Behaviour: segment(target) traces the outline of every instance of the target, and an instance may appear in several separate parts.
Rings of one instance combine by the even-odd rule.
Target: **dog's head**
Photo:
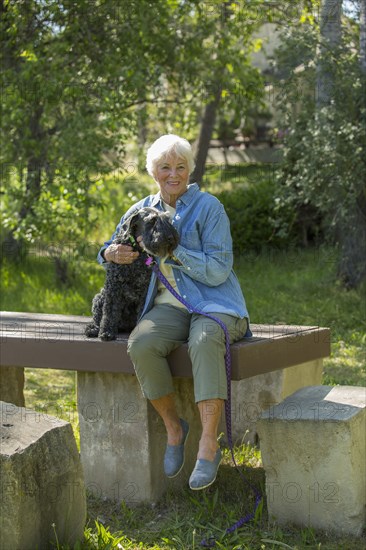
[[[169,214],[150,207],[144,207],[131,215],[126,221],[123,227],[135,240],[141,235],[146,251],[152,255],[163,257],[171,254],[179,243],[179,237],[178,233],[171,222]]]

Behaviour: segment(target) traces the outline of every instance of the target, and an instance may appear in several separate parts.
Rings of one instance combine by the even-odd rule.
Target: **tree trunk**
[[[360,0],[360,63],[362,72],[366,77],[366,0]]]
[[[142,171],[145,169],[146,159],[146,155],[145,146],[147,139],[148,134],[147,121],[148,117],[146,104],[143,104],[137,107],[137,129],[138,133],[137,138],[138,142],[137,157],[138,170]]]
[[[339,237],[340,249],[340,259],[338,265],[338,276],[344,287],[348,289],[357,288],[362,281],[366,279],[366,263],[365,259],[366,253],[366,192],[355,205],[355,211],[351,214],[346,227],[342,227]]]
[[[195,182],[201,185],[205,171],[205,166],[210,143],[214,128],[216,118],[216,114],[220,103],[222,90],[222,74],[217,74],[213,74],[213,81],[215,84],[215,92],[212,100],[206,105],[201,125],[195,162],[196,166],[190,178],[191,183]],[[221,16],[220,23],[221,32],[225,35],[226,22],[231,12],[231,2],[228,0],[220,3]],[[225,71],[224,66],[221,71]]]
[[[320,59],[317,68],[317,90],[316,99],[318,108],[329,105],[334,95],[334,81],[330,62],[323,58],[328,57],[329,53],[333,51],[340,43],[341,39],[341,26],[342,0],[323,0],[321,9],[320,20]]]
[[[36,144],[35,149],[37,151],[32,151],[27,161],[27,167],[26,188],[25,197],[19,213],[20,220],[23,220],[28,214],[32,212],[34,206],[39,199],[41,192],[41,180],[42,172],[45,162],[45,147],[42,141],[42,132],[40,123],[43,110],[42,105],[37,105],[34,109],[34,111],[29,123],[30,135],[31,140]]]
[[[219,105],[221,97],[221,86],[218,86],[213,100],[206,105],[201,125],[195,162],[195,168],[190,178],[191,183],[195,182],[201,185],[205,170],[205,166],[210,143],[212,136],[216,117],[217,109]]]
[[[338,276],[346,288],[356,288],[366,277],[366,264],[365,260],[366,250],[366,181],[365,181],[355,202],[354,214],[350,216],[346,227],[344,227],[339,236],[340,248],[340,260],[338,266]],[[360,61],[361,71],[366,79],[366,0],[360,0]],[[366,100],[364,99],[364,106]]]
[[[41,190],[41,180],[42,168],[40,159],[33,157],[28,160],[27,168],[26,191],[24,201],[19,213],[20,220],[23,220],[28,214],[32,212],[33,208],[40,196]]]

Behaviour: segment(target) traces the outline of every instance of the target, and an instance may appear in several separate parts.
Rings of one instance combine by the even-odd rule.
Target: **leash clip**
[[[156,264],[156,260],[151,256],[149,255],[145,261],[145,265],[149,266],[153,266],[152,265]]]

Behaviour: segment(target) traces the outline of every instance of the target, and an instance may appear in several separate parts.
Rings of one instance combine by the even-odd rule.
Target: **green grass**
[[[18,264],[14,264],[4,259],[1,266],[1,285],[2,289],[0,301],[1,310],[10,311],[21,311],[51,313],[83,315],[90,315],[90,308],[91,300],[96,291],[103,285],[104,277],[104,271],[93,261],[86,261],[81,264],[70,262],[70,283],[66,285],[60,285],[57,279],[55,265],[51,258],[39,257],[31,257]]]
[[[277,550],[281,548],[335,550],[360,550],[365,543],[364,539],[341,538],[309,529],[281,528],[268,522],[266,506],[261,509],[256,519],[233,534],[224,536],[226,527],[253,509],[253,495],[242,485],[226,451],[223,464],[220,468],[217,481],[211,488],[193,495],[188,489],[180,492],[171,491],[155,505],[131,505],[100,500],[88,495],[88,524],[85,530],[85,539],[73,550],[119,548],[131,550],[164,549],[198,549],[202,538],[214,535],[218,541],[216,547],[231,550]],[[251,253],[236,259],[235,269],[245,294],[253,323],[275,324],[318,325],[332,327],[332,356],[325,361],[323,383],[334,384],[366,385],[365,355],[365,287],[355,291],[346,291],[337,284],[335,278],[336,251],[327,247],[308,250],[278,251],[268,250],[259,254]],[[53,263],[45,258],[32,258],[16,266],[4,261],[1,267],[2,288],[0,305],[2,310],[76,314],[89,314],[91,298],[103,282],[103,271],[91,262],[73,265],[72,285],[56,288],[56,277]],[[26,384],[25,393],[27,406],[70,421],[78,438],[75,380],[74,372],[26,369]],[[264,475],[258,450],[245,444],[235,449],[236,458],[244,472],[257,487],[264,489]]]
[[[337,253],[334,249],[319,247],[307,250],[278,251],[268,250],[258,255],[254,253],[238,258],[236,262],[236,271],[246,298],[252,323],[307,325],[329,327],[331,331],[332,354],[330,358],[325,360],[323,384],[366,385],[366,340],[365,285],[357,290],[345,291],[335,279],[335,268],[337,261]]]

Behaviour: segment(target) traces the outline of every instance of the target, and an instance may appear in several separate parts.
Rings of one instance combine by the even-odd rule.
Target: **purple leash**
[[[253,511],[240,519],[226,530],[225,534],[231,533],[255,517],[256,511],[262,499],[262,496],[255,486],[248,481],[240,471],[236,462],[233,449],[231,415],[231,363],[230,336],[227,328],[221,319],[213,315],[204,312],[194,307],[180,296],[162,273],[154,259],[150,257],[145,261],[146,265],[151,266],[154,272],[158,278],[178,301],[179,301],[188,309],[189,313],[194,313],[202,315],[216,322],[223,329],[225,336],[225,345],[226,349],[225,356],[225,362],[227,382],[227,398],[225,401],[225,409],[226,429],[229,447],[234,465],[245,484],[252,490],[255,495],[255,506]],[[214,537],[210,537],[210,539],[201,541],[201,546],[208,547],[213,547],[215,543]]]

